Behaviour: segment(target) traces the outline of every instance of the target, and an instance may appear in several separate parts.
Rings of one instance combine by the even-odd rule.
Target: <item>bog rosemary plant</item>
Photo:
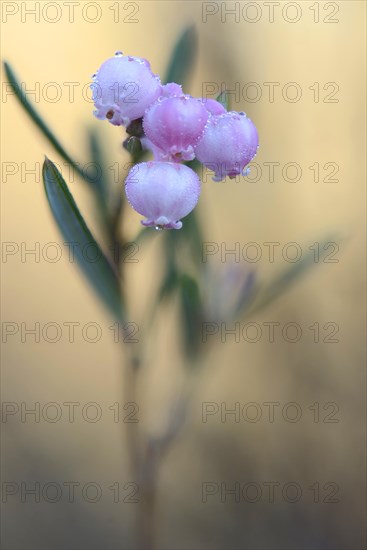
[[[91,161],[100,167],[100,177],[92,178],[82,171],[24,94],[10,65],[5,63],[6,75],[17,99],[59,157],[71,164],[94,198],[100,214],[100,222],[109,246],[104,250],[97,242],[85,221],[67,184],[54,162],[46,157],[43,167],[43,183],[52,214],[64,239],[80,244],[75,249],[76,258],[91,286],[114,318],[124,327],[135,314],[127,309],[124,272],[130,264],[121,262],[121,254],[108,254],[106,250],[121,250],[126,244],[124,229],[126,209],[132,207],[143,216],[144,228],[137,230],[135,240],[159,238],[163,249],[164,269],[152,309],[145,320],[144,329],[147,333],[160,306],[174,297],[178,298],[177,321],[182,339],[182,349],[187,367],[187,381],[170,414],[166,432],[158,438],[141,433],[136,424],[126,424],[130,462],[134,477],[140,488],[140,500],[137,510],[137,546],[148,549],[154,547],[154,513],[160,467],[167,451],[177,438],[184,423],[204,364],[203,359],[209,348],[202,334],[202,323],[219,320],[234,321],[242,319],[267,305],[313,264],[313,256],[311,252],[274,280],[261,282],[253,270],[236,264],[219,271],[202,262],[203,230],[195,208],[200,196],[201,184],[198,172],[202,165],[213,172],[214,182],[246,173],[246,167],[256,154],[258,146],[258,134],[254,123],[242,112],[230,111],[225,92],[215,99],[191,97],[184,88],[195,59],[197,44],[195,29],[191,27],[184,31],[173,51],[165,79],[153,74],[148,60],[126,55],[119,51],[104,63],[91,79],[96,117],[122,129],[116,135],[129,153],[132,166],[118,194],[108,181],[102,146],[97,132],[89,133],[88,140]],[[132,346],[125,346],[122,351],[125,401],[135,401],[144,359],[143,342]],[[92,244],[98,252],[98,261],[88,262],[82,251]]]

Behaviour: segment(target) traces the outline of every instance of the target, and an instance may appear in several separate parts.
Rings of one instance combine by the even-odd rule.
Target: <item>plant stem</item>
[[[133,403],[139,407],[137,401],[137,376],[140,364],[140,360],[137,355],[133,353],[129,354],[126,372],[124,374],[124,406],[128,403]],[[138,473],[140,465],[139,432],[139,422],[126,422],[126,426],[127,444],[131,470],[134,474]]]
[[[153,550],[155,545],[155,518],[157,494],[158,468],[160,463],[160,459],[157,448],[153,445],[148,443],[145,450],[143,460],[141,466],[139,482],[141,490],[141,500],[139,504],[138,515],[138,549]]]
[[[138,546],[139,550],[154,550],[155,546],[155,521],[159,472],[167,453],[183,427],[194,393],[196,376],[192,374],[186,378],[186,386],[179,399],[176,401],[174,409],[170,415],[170,422],[165,433],[160,438],[151,438],[147,437],[140,466],[140,474],[138,479],[141,496],[137,521],[138,531]]]
[[[138,423],[126,423],[127,446],[129,455],[130,468],[134,481],[138,484],[140,498],[137,506],[136,525],[137,550],[154,550],[156,535],[155,528],[158,480],[160,468],[167,453],[180,432],[185,422],[187,414],[197,386],[197,373],[200,369],[192,368],[191,373],[187,375],[183,392],[176,401],[174,407],[169,416],[170,422],[164,434],[158,438],[151,438],[147,436],[143,436]],[[128,347],[123,350],[129,354],[124,380],[124,403],[137,403],[137,388],[138,374],[141,366],[140,355],[136,349]]]

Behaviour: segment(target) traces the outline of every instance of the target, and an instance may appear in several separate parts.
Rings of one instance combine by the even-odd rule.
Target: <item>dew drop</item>
[[[95,80],[97,76],[97,73],[95,73],[90,77],[94,80]]]
[[[121,57],[123,56],[123,52],[121,51],[116,51],[114,55],[116,56],[114,57]]]
[[[112,109],[110,110],[106,113],[106,117],[109,121],[110,120],[112,119],[114,115],[114,111]]]
[[[157,225],[156,227],[155,225],[155,230],[157,231],[161,231],[163,230],[163,226],[159,225]]]
[[[247,116],[245,112],[239,112],[239,115],[247,117],[245,116]]]

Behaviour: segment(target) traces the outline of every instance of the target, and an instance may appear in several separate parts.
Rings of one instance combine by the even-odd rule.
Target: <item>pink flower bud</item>
[[[225,107],[219,102],[213,99],[209,98],[199,98],[198,100],[204,105],[209,113],[213,115],[219,115],[225,113],[226,111]]]
[[[183,93],[182,86],[178,84],[173,82],[174,83],[167,83],[166,85],[162,86],[162,96],[165,97],[171,97],[184,95]]]
[[[183,160],[192,160],[194,157],[194,147],[201,135],[203,131],[209,115],[203,104],[190,96],[186,95],[163,98],[159,98],[146,112],[144,116],[143,123],[144,130],[147,137],[153,144],[163,151],[166,160],[170,161],[179,162]]]
[[[157,229],[167,228],[180,229],[182,225],[181,218],[189,214],[197,204],[201,190],[200,181],[196,173],[184,164],[150,161],[135,165],[130,171],[125,182],[125,192],[130,205],[139,213],[148,218],[140,223],[146,226],[153,226]]]
[[[258,134],[255,126],[251,120],[246,117],[245,113],[239,113],[232,111],[216,116],[211,116],[208,121],[203,134],[195,149],[195,157],[208,168],[215,172],[214,181],[221,181],[227,176],[233,178],[240,174],[246,175],[243,168],[255,157],[258,146]]]
[[[161,94],[162,87],[158,76],[153,74],[148,61],[139,57],[123,56],[121,52],[117,52],[114,57],[104,62],[97,73],[93,76],[94,82],[91,86],[96,109],[94,113],[97,118],[109,120],[113,125],[129,125],[131,121],[141,118],[146,110]]]

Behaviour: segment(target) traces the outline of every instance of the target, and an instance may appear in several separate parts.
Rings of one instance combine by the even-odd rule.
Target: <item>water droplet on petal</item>
[[[116,56],[114,57],[121,57],[123,56],[123,52],[121,51],[116,51],[114,55]]]
[[[163,229],[163,227],[159,225],[157,225],[156,227],[155,225],[155,230],[158,231],[162,231]]]

